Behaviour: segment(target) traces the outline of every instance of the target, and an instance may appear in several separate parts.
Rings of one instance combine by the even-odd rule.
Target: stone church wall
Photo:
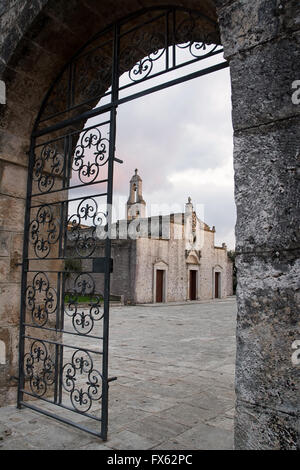
[[[166,296],[166,301],[177,301],[186,299],[187,282],[185,261],[184,257],[185,249],[183,240],[159,240],[145,238],[137,240],[137,271],[135,297],[137,303],[142,302],[153,302],[154,264],[160,261],[166,263],[168,286]]]
[[[201,250],[200,269],[200,294],[199,296],[201,300],[211,299],[213,295],[212,291],[213,285],[213,276],[214,254],[214,233],[209,231],[205,231],[204,236],[204,242],[203,246]]]
[[[188,272],[189,266],[186,261],[185,240],[156,240],[145,238],[137,239],[137,249],[135,299],[136,303],[146,303],[154,301],[154,268],[156,263],[165,263],[162,269],[166,269],[167,285],[167,291],[165,300],[169,302],[187,300],[189,295],[188,288]],[[221,298],[232,295],[232,273],[231,262],[228,260],[226,248],[214,248],[214,233],[205,229],[204,236],[204,242],[201,252],[200,266],[199,267],[198,299],[204,300],[213,298],[213,289],[214,283],[213,278],[215,269],[221,272]]]
[[[213,265],[217,272],[221,268],[220,273],[221,271],[221,298],[225,298],[229,295],[232,295],[232,270],[228,267],[232,265],[232,264],[227,255],[227,250],[223,248],[219,247],[215,247],[214,252],[214,263]]]

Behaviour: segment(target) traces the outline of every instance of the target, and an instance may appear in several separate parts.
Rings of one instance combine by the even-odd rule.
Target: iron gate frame
[[[85,44],[72,58],[66,65],[53,83],[45,97],[33,129],[30,145],[28,173],[22,269],[19,350],[19,375],[17,408],[26,407],[92,434],[107,441],[108,421],[108,390],[110,379],[108,375],[109,313],[111,262],[111,236],[107,237],[105,241],[104,272],[104,290],[103,337],[98,339],[103,340],[102,357],[102,386],[101,407],[100,432],[88,428],[56,414],[37,407],[30,402],[24,400],[24,394],[31,395],[57,406],[67,408],[57,401],[56,395],[62,387],[63,348],[68,347],[80,350],[75,346],[69,346],[63,342],[34,338],[26,335],[26,328],[30,327],[46,329],[39,326],[34,326],[26,324],[26,305],[27,277],[30,260],[28,256],[30,243],[29,234],[31,222],[32,197],[36,195],[32,193],[33,174],[36,161],[35,151],[37,139],[78,123],[85,122],[91,118],[109,113],[109,123],[110,131],[108,155],[108,169],[106,202],[107,206],[111,206],[113,201],[113,184],[114,162],[122,163],[115,155],[117,116],[117,110],[120,105],[161,90],[229,67],[227,60],[193,72],[120,98],[120,92],[125,89],[163,75],[217,54],[222,54],[223,50],[218,45],[203,57],[194,57],[186,63],[176,64],[176,46],[174,33],[176,26],[176,13],[179,12],[215,23],[213,20],[194,10],[178,7],[155,7],[142,10],[121,20],[106,28]],[[67,119],[62,120],[52,125],[40,128],[40,124],[76,109],[68,98],[68,110],[53,115],[44,119],[43,115],[49,99],[64,73],[68,70],[72,71],[68,84],[68,97],[72,92],[73,84],[75,80],[73,67],[74,63],[95,40],[109,31],[113,31],[111,85],[111,100],[109,104],[101,105]],[[120,87],[120,44],[122,36],[122,28],[132,20],[142,17],[146,12],[156,12],[160,15],[147,21],[154,21],[159,17],[164,17],[166,27],[164,52],[166,56],[165,70],[155,74],[149,75],[130,85]],[[53,343],[56,350],[55,377],[54,381],[56,390],[53,402],[25,391],[25,339],[36,341]],[[68,332],[64,331],[63,320],[65,314],[63,305],[56,304],[57,316],[59,320],[59,329],[56,323],[56,332],[63,334]],[[108,213],[107,226],[112,225],[111,213]],[[79,105],[82,106],[93,101],[96,97],[92,97],[89,101]],[[137,28],[141,28],[148,22],[138,24]],[[170,23],[172,27],[172,40],[170,40]],[[139,68],[143,71],[142,58]],[[202,42],[203,48],[210,43]],[[66,408],[70,411],[79,412],[75,409]],[[172,62],[170,67],[170,57],[172,53]],[[69,190],[69,186],[60,190]],[[84,127],[78,133],[84,132]],[[97,180],[90,184],[97,184]],[[90,416],[85,413],[80,413],[86,416]]]

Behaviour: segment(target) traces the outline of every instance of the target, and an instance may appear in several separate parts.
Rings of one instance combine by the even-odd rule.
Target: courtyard
[[[8,406],[0,409],[0,449],[23,450],[37,449],[128,450],[146,450],[155,449],[168,450],[233,449],[235,342],[236,304],[234,296],[227,299],[177,304],[126,306],[111,307],[110,334],[110,375],[119,378],[110,384],[109,409],[109,430],[107,442],[103,443],[100,439],[28,409],[17,410],[15,406]],[[83,418],[79,414],[76,418],[79,424]],[[47,411],[47,403],[42,406]]]

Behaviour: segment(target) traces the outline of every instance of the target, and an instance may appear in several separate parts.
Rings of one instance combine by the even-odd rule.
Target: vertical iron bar
[[[61,290],[59,302],[60,308],[60,320],[59,325],[60,331],[64,330],[65,308],[65,273],[61,273]],[[63,358],[63,346],[59,345],[58,356],[58,391],[58,403],[61,404],[62,398],[62,380]]]
[[[165,17],[165,39],[166,57],[166,72],[169,68],[169,11],[167,11]]]
[[[67,183],[65,186],[67,191],[70,186],[70,182],[72,174],[72,135],[67,135],[65,139],[65,180]],[[63,361],[63,357],[64,349],[63,345],[60,345],[57,352],[58,354],[57,361],[58,373],[57,380],[58,390],[57,395],[58,404],[62,404],[62,395],[63,387],[62,383]],[[63,243],[62,252],[62,257],[66,258],[67,254],[66,250],[67,246],[68,228],[68,213],[69,203],[67,202],[62,203],[63,211],[62,210],[63,217],[61,227],[62,232],[63,230],[62,245]],[[65,301],[65,286],[66,276],[64,272],[60,276],[61,289],[59,301],[60,315],[60,320],[59,325],[60,331],[64,330]],[[72,81],[74,75],[70,75],[70,80]]]
[[[68,181],[67,188],[69,188],[72,175],[72,135],[68,135],[67,137],[66,135],[66,164],[67,168],[66,175],[66,180]],[[63,222],[62,227],[62,229],[64,233],[64,241],[63,256],[65,259],[66,255],[67,240],[68,224],[68,213],[69,203],[65,201],[64,206],[64,211],[65,213]]]
[[[62,285],[61,292],[60,309],[61,313],[60,320],[60,330],[64,330],[64,318],[65,300],[65,294],[66,296],[65,289],[65,272],[63,272],[62,275],[61,283]]]
[[[68,180],[68,140],[69,135],[65,135],[67,136],[64,136],[64,159],[63,178],[63,188],[69,187],[68,186],[68,184],[66,184]]]
[[[59,358],[60,356],[60,350],[61,346],[57,345],[55,347],[55,379],[54,400],[57,404],[59,389],[60,391],[60,370],[61,370]],[[56,333],[58,332],[57,331],[61,331],[61,313],[62,315],[61,306],[61,289],[62,277],[62,273],[59,272],[57,275],[57,297],[56,318]]]
[[[176,40],[175,42],[176,34],[176,14],[175,9],[173,9],[172,14],[172,35],[173,33],[172,42],[172,52],[173,50],[172,59],[172,66],[175,67],[176,67]]]
[[[62,379],[63,361],[63,345],[59,345],[59,361],[58,369],[59,367],[58,384],[58,404],[61,404],[62,402]]]
[[[60,205],[60,215],[59,213],[60,221],[60,230],[58,242],[58,258],[62,258],[62,252],[63,248],[62,247],[63,243],[63,239],[64,219],[64,205],[63,201]],[[64,196],[64,194],[59,193],[58,197],[62,196],[63,198]]]
[[[54,391],[54,403],[57,403],[58,389],[58,383],[59,375],[58,364],[59,346],[60,345],[55,345],[55,372]]]
[[[72,70],[71,79],[71,90],[70,103],[70,107],[74,106],[75,91],[76,81],[76,75],[77,63],[78,62],[74,61],[71,66]]]
[[[68,110],[72,107],[74,99],[74,86],[75,66],[74,62],[71,62],[69,68],[68,86],[67,97],[68,102],[67,103],[67,108]]]
[[[55,327],[56,331],[60,330],[60,305],[61,287],[61,272],[58,272],[57,275],[57,296],[56,315],[56,323]]]
[[[112,76],[112,106],[110,116],[110,132],[109,153],[107,190],[108,234],[105,244],[105,273],[104,296],[103,340],[103,349],[102,370],[103,382],[102,405],[102,420],[101,433],[103,440],[107,440],[108,414],[108,355],[109,333],[109,311],[110,289],[110,269],[111,247],[111,235],[110,235],[112,215],[113,187],[113,174],[116,139],[116,121],[117,103],[119,91],[119,53],[120,27],[118,23],[115,25],[114,36],[113,65]]]
[[[24,362],[25,332],[26,300],[25,295],[27,285],[28,257],[29,232],[30,220],[30,209],[32,189],[32,176],[34,165],[34,155],[35,139],[31,138],[28,166],[27,187],[25,214],[24,234],[23,245],[23,258],[22,269],[21,292],[20,317],[19,326],[19,375],[18,386],[17,407],[21,409],[21,403],[23,400],[23,392],[25,379],[24,374],[24,367],[23,360]]]

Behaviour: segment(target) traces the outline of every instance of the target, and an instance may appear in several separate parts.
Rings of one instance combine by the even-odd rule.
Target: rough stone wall
[[[300,187],[299,180],[300,148],[300,106],[292,103],[292,81],[300,79],[300,2],[296,0],[287,1],[267,0],[238,0],[225,3],[218,9],[222,40],[230,65],[232,89],[234,139],[235,195],[237,210],[236,236],[237,240],[238,299],[236,381],[237,407],[235,434],[236,449],[300,449],[299,400],[300,368],[292,358],[292,343],[300,339],[299,308],[300,297],[299,260],[299,215]]]

